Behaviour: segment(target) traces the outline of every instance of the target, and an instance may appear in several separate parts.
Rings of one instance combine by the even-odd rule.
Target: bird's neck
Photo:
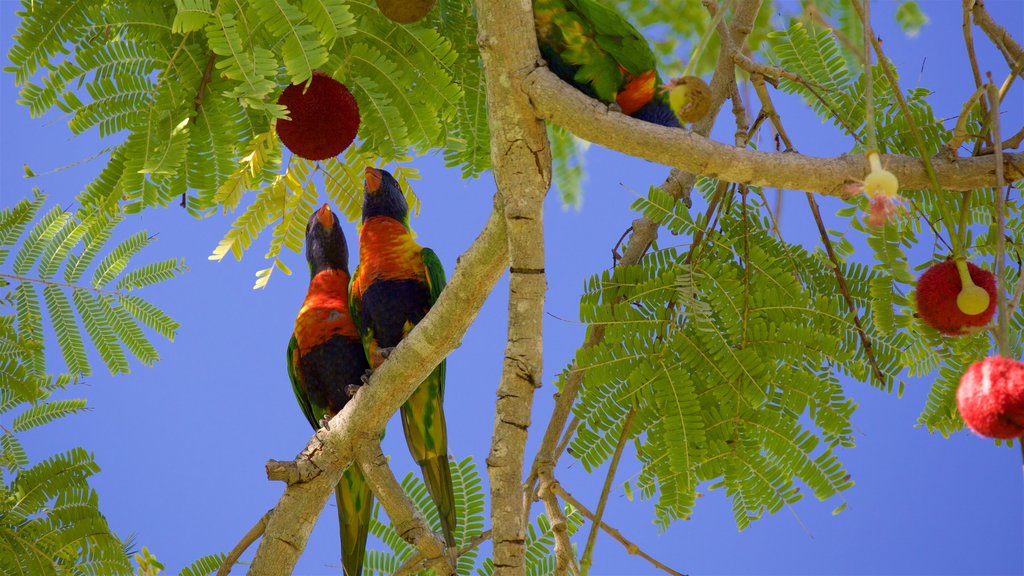
[[[345,270],[329,269],[317,273],[312,280],[305,300],[296,319],[294,334],[298,342],[299,349],[302,354],[335,336],[340,335],[355,339],[359,337],[357,330],[349,315],[348,300],[349,275]]]
[[[342,304],[347,308],[349,277],[348,271],[337,269],[325,269],[315,274],[311,280],[303,309],[311,306],[327,308],[335,307]]]
[[[422,248],[416,243],[411,232],[402,222],[386,216],[374,216],[364,222],[360,231],[360,262],[357,280],[364,286],[368,286],[370,281],[380,279],[403,279],[425,277],[424,268],[421,253]]]

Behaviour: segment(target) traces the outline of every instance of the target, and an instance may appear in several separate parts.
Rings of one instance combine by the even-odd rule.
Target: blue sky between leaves
[[[191,271],[178,279],[147,290],[145,295],[183,324],[175,343],[156,341],[162,360],[150,370],[133,362],[131,374],[114,377],[98,372],[70,394],[88,398],[91,411],[24,435],[32,461],[80,444],[93,452],[103,471],[93,481],[112,527],[122,535],[133,533],[174,573],[200,555],[228,550],[277,499],[283,488],[264,479],[263,462],[293,457],[311,435],[294,399],[285,371],[284,350],[308,282],[301,254],[285,255],[292,277],[277,272],[264,291],[250,290],[268,240],[265,234],[241,261],[210,262],[206,259],[234,218],[220,214],[199,222],[174,206],[129,216],[119,230],[124,236],[143,228],[158,237],[139,262],[185,256]],[[963,431],[946,440],[914,426],[931,382],[911,379],[902,400],[853,381],[843,385],[860,406],[853,417],[858,447],[839,452],[857,485],[842,495],[850,505],[841,515],[830,516],[840,499],[821,503],[810,497],[738,534],[724,493],[705,489],[692,520],[676,523],[662,534],[652,523],[652,503],[627,500],[620,484],[640,469],[630,457],[623,460],[605,519],[663,562],[689,574],[1024,574],[1024,508],[1019,455]],[[592,146],[587,156],[588,177],[582,210],[566,210],[552,193],[545,213],[548,292],[544,330],[545,352],[544,387],[538,392],[528,454],[532,453],[551,407],[554,378],[582,340],[583,326],[578,323],[578,298],[587,277],[611,265],[611,247],[635,217],[629,203],[665,177],[669,169]],[[91,157],[104,145],[94,131],[73,138],[60,113],[34,120],[18,105],[12,74],[0,77],[0,205],[7,208],[39,186],[55,202],[72,209],[74,195],[102,168],[103,158],[31,180],[23,179],[23,163],[39,174]],[[471,454],[484,474],[506,327],[507,281],[502,279],[448,364],[447,407],[451,454],[460,459]],[[924,86],[936,92],[930,100],[939,117],[953,118],[973,88],[960,34],[960,3],[952,0],[922,0],[931,22],[916,38],[906,38],[893,23],[897,2],[873,2],[874,22],[905,88]],[[435,155],[415,160],[424,178],[416,186],[424,207],[413,223],[421,243],[436,250],[450,275],[457,256],[473,241],[491,209],[492,177],[463,181]],[[826,156],[847,152],[851,144],[794,99],[776,96],[776,103],[797,149],[806,154]],[[333,509],[321,515],[296,574],[338,574],[337,525]],[[593,570],[594,574],[649,574],[655,570],[602,533]],[[785,194],[782,222],[785,237],[813,246],[819,241],[801,194]],[[558,473],[563,484],[584,503],[596,503],[604,470],[590,477],[568,457]],[[990,0],[986,6],[1019,39],[1024,38],[1024,1]],[[384,444],[399,477],[414,468],[394,419]],[[1000,80],[1007,74],[1006,64],[980,32],[975,32],[979,61]],[[17,21],[18,2],[0,1],[0,50],[6,55]],[[1018,82],[1005,105],[1004,133],[1015,131],[1024,119],[1022,88]],[[731,142],[732,121],[725,112],[714,136]],[[354,224],[345,224],[352,252],[356,253]],[[682,242],[662,234],[661,246]],[[826,214],[838,205],[825,199]]]

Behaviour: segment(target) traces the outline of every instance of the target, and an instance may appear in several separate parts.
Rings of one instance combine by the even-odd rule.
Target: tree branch
[[[567,519],[555,496],[550,487],[554,481],[550,470],[543,470],[540,475],[541,481],[539,494],[545,505],[545,510],[550,522],[551,529],[555,539],[554,550],[556,564],[555,569],[555,576],[564,576],[570,572],[575,576],[580,575],[580,569],[577,564],[569,536]]]
[[[454,550],[447,551],[444,540],[432,531],[403,490],[391,469],[378,441],[374,439],[363,439],[358,447],[356,458],[365,479],[380,502],[401,538],[416,547],[426,559],[426,566],[441,576],[448,576],[455,573],[455,565]]]
[[[974,23],[980,27],[1000,51],[1011,68],[1024,56],[1024,49],[1010,34],[1005,28],[995,21],[986,9],[983,0],[974,0],[972,12]]]
[[[645,552],[636,544],[624,537],[618,530],[602,521],[598,523],[602,529],[625,547],[628,553],[632,555],[638,555],[645,559],[653,565],[663,571],[674,576],[686,576],[655,559]],[[559,496],[568,503],[575,508],[585,517],[594,522],[596,516],[564,489],[557,481],[553,481],[550,485],[550,490]]]
[[[420,572],[424,565],[427,559],[420,551],[417,551],[404,562],[392,576],[407,576]],[[482,543],[490,539],[492,534],[491,530],[486,530],[458,549],[455,555],[457,558],[476,548]]]
[[[494,574],[498,576],[522,574],[524,569],[523,543],[525,539],[526,519],[522,504],[522,483],[525,446],[535,389],[541,385],[542,363],[542,318],[546,283],[543,232],[543,203],[551,181],[551,157],[544,124],[537,117],[522,86],[528,73],[539,65],[540,57],[535,34],[532,7],[529,2],[500,2],[477,0],[478,35],[486,80],[491,157],[494,177],[500,191],[505,193],[505,213],[510,263],[510,277],[508,337],[497,401],[491,448],[487,460],[490,483]]]
[[[249,571],[252,576],[277,576],[291,573],[314,524],[344,470],[353,460],[356,439],[365,434],[379,432],[405,400],[439,362],[456,347],[505,268],[508,258],[504,206],[499,192],[495,199],[495,208],[482,232],[459,260],[450,281],[429,313],[409,334],[342,411],[330,420],[330,430],[320,430],[296,459],[296,468],[319,469],[319,473],[302,482],[289,484],[271,515],[265,533]]]
[[[633,420],[636,412],[635,403],[628,413],[625,420],[610,463],[594,517],[594,521],[588,536],[583,555],[581,565],[584,575],[588,574],[591,565],[594,546],[599,526],[602,520],[607,500],[611,490],[615,473],[626,443],[629,437]]]
[[[233,566],[252,543],[260,537],[264,532],[269,519],[274,509],[270,509],[261,518],[243,537],[227,556],[218,570],[215,576],[227,576],[230,572]]]
[[[861,153],[830,158],[821,158],[789,153],[765,152],[735,148],[682,129],[661,127],[609,111],[605,106],[567,85],[546,68],[537,68],[526,77],[526,88],[536,109],[541,116],[567,129],[578,137],[620,152],[690,172],[748,185],[806,191],[842,197],[844,185],[862,178],[867,172]],[[937,158],[932,162],[940,183],[945,190],[961,191],[995,186],[995,160],[989,157],[949,159]],[[903,155],[886,155],[883,160],[888,170],[895,174],[904,189],[925,189],[930,185],[921,159]],[[1024,165],[1024,153],[1004,154],[1006,182],[1022,179],[1024,172],[1018,166]]]

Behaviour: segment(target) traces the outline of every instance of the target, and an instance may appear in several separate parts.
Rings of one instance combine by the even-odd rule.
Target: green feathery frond
[[[449,460],[459,529],[455,535],[457,545],[462,546],[470,542],[484,531],[484,493],[479,473],[470,456],[460,461]],[[379,503],[375,507],[370,527],[370,533],[381,541],[386,549],[368,549],[363,570],[371,574],[393,573],[415,552],[415,548],[405,541],[394,527],[380,518],[381,509]],[[441,532],[440,518],[426,487],[421,480],[410,473],[401,482],[401,486],[433,531],[437,533]],[[464,576],[472,573],[475,567],[478,551],[474,549],[461,556],[457,565],[457,574]]]
[[[120,218],[97,212],[87,212],[83,220],[56,207],[38,218],[32,228],[26,228],[25,217],[37,214],[45,197],[37,192],[35,196],[0,212],[0,237],[6,247],[18,247],[9,278],[14,281],[11,295],[19,332],[28,341],[38,343],[28,354],[33,371],[39,375],[44,372],[42,299],[69,373],[78,376],[92,373],[81,326],[111,372],[126,372],[129,368],[125,350],[149,366],[159,358],[157,352],[139,325],[140,321],[173,340],[177,324],[150,304],[126,292],[168,280],[186,270],[183,260],[175,259],[143,265],[127,273],[122,274],[135,257],[152,239],[145,231],[136,232],[109,250],[105,245]],[[89,268],[93,271],[88,285],[76,284]],[[53,281],[62,268],[66,284]],[[93,261],[105,251],[99,261],[94,267]]]
[[[602,344],[577,351],[575,366],[586,373],[575,411],[581,422],[569,451],[590,471],[606,461],[620,436],[626,412],[636,410],[636,419],[626,439],[633,439],[642,468],[635,479],[626,480],[645,498],[656,498],[655,511],[659,525],[692,515],[698,485],[726,488],[739,527],[800,499],[799,482],[820,499],[833,498],[851,485],[834,449],[852,445],[852,403],[843,393],[833,373],[855,373],[868,381],[880,376],[867,370],[857,330],[827,259],[799,247],[780,244],[753,193],[729,192],[714,229],[708,228],[704,218],[692,219],[684,205],[653,187],[648,197],[637,201],[634,208],[676,234],[702,234],[702,243],[685,252],[665,248],[647,255],[639,264],[614,268],[591,279],[581,300],[581,320],[606,331]],[[867,332],[884,383],[890,383],[901,369],[899,342],[893,334]],[[880,274],[862,268],[850,291],[865,310],[871,298],[869,286]]]
[[[582,204],[583,194],[582,186],[585,178],[585,153],[589,144],[577,138],[562,128],[549,123],[548,128],[548,138],[551,145],[552,163],[552,179],[560,194],[564,206],[568,206],[579,209]]]
[[[185,567],[179,572],[179,576],[209,576],[216,573],[226,558],[226,554],[215,554],[202,557]]]

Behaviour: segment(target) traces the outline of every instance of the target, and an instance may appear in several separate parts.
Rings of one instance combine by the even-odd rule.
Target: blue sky
[[[279,497],[283,486],[265,480],[264,461],[291,458],[305,445],[311,431],[296,405],[285,370],[284,351],[308,283],[301,254],[285,255],[294,277],[276,273],[265,290],[251,290],[268,241],[265,235],[240,262],[206,260],[234,217],[229,214],[198,221],[175,206],[130,216],[119,230],[126,235],[143,228],[159,237],[139,261],[185,256],[190,272],[145,294],[183,325],[174,344],[156,340],[162,359],[153,369],[133,364],[131,374],[114,377],[99,372],[71,393],[88,398],[91,410],[24,436],[30,458],[37,459],[79,444],[94,452],[102,471],[93,481],[110,524],[121,534],[134,533],[173,573],[200,555],[228,550]],[[1024,574],[1024,509],[1020,454],[963,431],[946,440],[914,425],[931,383],[911,380],[901,400],[856,382],[845,382],[846,391],[860,404],[854,418],[857,448],[839,452],[857,485],[843,494],[849,506],[841,515],[829,515],[841,501],[818,502],[810,497],[738,533],[727,500],[721,492],[705,490],[692,521],[678,522],[662,533],[652,522],[652,503],[626,500],[620,483],[640,469],[630,456],[621,465],[605,519],[651,554],[682,572],[695,574]],[[636,216],[628,207],[651,184],[660,184],[669,169],[592,146],[587,156],[588,177],[582,210],[565,210],[554,192],[548,198],[545,217],[549,295],[546,303],[544,387],[538,392],[528,454],[535,449],[550,410],[554,378],[583,339],[577,303],[586,278],[611,265],[611,248]],[[39,174],[92,157],[102,145],[95,131],[73,138],[61,114],[33,120],[18,104],[12,74],[0,75],[0,206],[9,207],[39,185],[53,201],[73,208],[73,197],[102,168],[101,159],[31,180],[23,179],[23,163]],[[451,453],[459,459],[472,455],[484,473],[506,327],[507,279],[501,281],[448,364],[448,420]],[[954,117],[973,87],[960,35],[960,3],[952,0],[921,1],[932,22],[915,38],[904,37],[892,23],[897,2],[873,2],[876,28],[901,72],[903,87],[926,86],[935,92],[931,101],[939,117]],[[489,213],[494,185],[490,175],[464,182],[435,155],[415,160],[424,177],[416,188],[424,207],[413,223],[421,243],[435,249],[450,274],[457,256],[472,242]],[[798,150],[823,157],[849,151],[851,144],[794,99],[775,100]],[[336,515],[328,509],[315,529],[296,574],[339,573]],[[595,558],[594,574],[647,574],[655,571],[602,533]],[[800,193],[786,193],[782,221],[785,237],[814,246],[818,239]],[[590,476],[567,458],[557,473],[568,490],[590,506],[596,502],[605,471]],[[988,0],[987,7],[1019,39],[1024,38],[1024,1]],[[1004,106],[1004,134],[1015,132],[1024,120],[1024,91],[1018,83]],[[975,32],[979,61],[1001,81],[1008,68],[980,31]],[[15,1],[0,0],[0,52],[7,53],[17,22]],[[384,444],[400,477],[412,468],[400,432],[394,427]],[[732,123],[726,111],[715,137],[731,142]],[[355,226],[344,226],[354,253]],[[677,242],[663,234],[662,245]]]

